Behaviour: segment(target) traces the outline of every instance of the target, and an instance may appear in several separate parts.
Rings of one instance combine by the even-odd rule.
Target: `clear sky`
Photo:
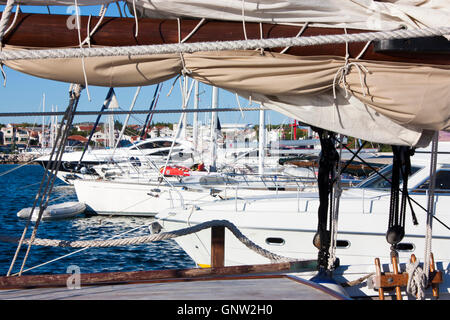
[[[70,84],[43,79],[17,72],[5,66],[5,70],[7,77],[5,86],[3,86],[3,78],[0,78],[0,112],[35,112],[43,110],[43,97],[45,93],[45,110],[50,112],[53,106],[62,112],[66,107],[68,102],[68,92]],[[84,89],[77,111],[99,111],[109,89],[104,87],[89,86],[91,101],[88,97]],[[180,85],[176,83],[171,95],[167,96],[174,79],[164,82],[156,109],[181,109]],[[220,123],[249,123],[256,124],[260,121],[258,111],[247,112],[243,115],[239,112],[225,112],[219,113]],[[128,110],[137,88],[132,87],[128,88],[115,88],[116,96],[121,110]],[[147,110],[153,97],[156,85],[141,88],[134,110]],[[219,90],[219,107],[238,107],[235,95],[223,90]],[[209,108],[211,101],[211,87],[200,83],[200,95],[199,108]],[[39,124],[43,121],[42,117],[16,117],[12,118],[0,117],[0,124],[28,122]],[[266,124],[276,124],[292,122],[292,119],[273,111],[267,111]],[[154,122],[177,122],[181,114],[156,114],[152,117]],[[26,13],[48,13],[47,8],[35,6],[31,7],[21,6],[22,11]],[[100,6],[81,7],[81,15],[98,15]],[[72,14],[66,7],[50,6],[50,12],[58,14]],[[108,7],[107,16],[119,16],[117,5],[112,4]],[[74,119],[74,123],[95,120],[96,116],[78,116]],[[142,123],[146,115],[135,115],[130,119],[130,123]],[[199,119],[204,123],[209,114],[200,112]],[[249,107],[249,102],[244,99],[239,99],[241,107]],[[123,123],[126,116],[121,114],[117,119]],[[193,98],[191,97],[188,107],[193,108]],[[192,114],[188,115],[188,121],[191,122]],[[48,124],[49,116],[43,120]],[[3,10],[4,6],[0,6],[0,10]]]

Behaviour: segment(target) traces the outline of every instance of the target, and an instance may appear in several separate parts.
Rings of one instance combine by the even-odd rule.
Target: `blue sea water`
[[[56,261],[25,272],[22,274],[56,274],[67,273],[69,266],[76,265],[82,273],[175,269],[195,267],[195,263],[172,239],[148,244],[106,248],[90,248]],[[126,234],[122,237],[149,235],[148,226],[154,218],[136,217],[87,216],[83,214],[77,217],[63,220],[42,221],[37,230],[37,238],[55,239],[71,241],[80,240],[108,239],[136,228],[136,230]],[[0,202],[0,236],[20,238],[26,225],[26,219],[17,218],[17,212],[26,207],[32,207],[44,170],[40,165],[28,165],[20,167],[16,165],[0,165],[0,184],[3,195]],[[24,270],[66,255],[78,250],[73,248],[48,247],[32,246],[25,265]],[[77,200],[75,189],[57,179],[50,198],[50,204]],[[17,243],[0,242],[0,275],[6,275],[17,248]],[[28,246],[23,244],[15,264],[12,273],[19,272],[25,253]],[[29,238],[35,225],[32,221],[28,229],[27,238]]]

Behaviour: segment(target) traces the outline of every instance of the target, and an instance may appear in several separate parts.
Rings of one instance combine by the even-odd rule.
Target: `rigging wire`
[[[260,107],[256,107],[234,108],[230,107],[228,108],[218,108],[214,109],[210,108],[192,109],[180,109],[172,110],[168,109],[154,110],[151,111],[147,110],[142,110],[102,111],[76,111],[75,115],[79,116],[98,115],[113,115],[136,114],[143,114],[152,113],[159,114],[182,113],[193,113],[197,112],[201,113],[218,112],[231,112],[254,111],[260,111]],[[0,113],[0,117],[17,117],[40,116],[53,116],[51,115],[59,116],[64,115],[64,112],[56,111],[47,111],[43,112],[18,112]]]
[[[372,170],[379,176],[391,185],[391,181],[378,171],[378,170],[368,163],[349,148],[347,146],[343,145],[345,149],[351,153],[359,159],[362,163],[366,165]],[[425,208],[419,203],[409,195],[408,194],[408,199],[414,203],[426,212],[428,212],[429,211]],[[450,226],[447,225],[442,221],[434,215],[432,215],[432,218],[439,222],[439,223],[450,231]],[[402,190],[399,191],[402,192]]]
[[[49,196],[52,190],[63,152],[64,148],[62,147],[56,150],[57,143],[55,143],[50,154],[50,160],[47,164],[45,170],[46,174],[51,169],[51,175],[44,175],[42,179],[31,210],[33,213],[40,197],[39,212],[32,235],[30,244],[29,245],[20,270],[19,274],[21,274],[25,264],[41,218],[45,207],[48,202]],[[70,125],[73,121],[74,113],[78,104],[80,93],[82,89],[82,85],[71,85],[70,92],[70,97],[69,104],[64,115],[63,121],[67,121],[64,131],[62,125],[59,127],[56,140],[61,139],[61,146],[64,146],[66,140],[68,135]],[[30,214],[20,239],[8,271],[6,276],[10,276],[12,270],[14,266],[30,224],[32,215]],[[56,153],[55,157],[56,161],[50,161]],[[44,203],[46,197],[47,203]]]

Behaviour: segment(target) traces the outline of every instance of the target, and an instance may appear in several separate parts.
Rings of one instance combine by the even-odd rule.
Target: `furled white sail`
[[[220,0],[126,0],[130,7],[135,5],[138,15],[142,17],[165,18],[192,17],[221,20],[251,22],[261,22],[287,24],[301,24],[308,22],[316,26],[343,27],[367,30],[391,30],[406,27],[413,28],[443,26],[448,24],[450,13],[450,8],[448,0],[393,0],[385,1],[361,0]],[[75,0],[18,0],[14,3],[29,5],[75,5]],[[81,6],[106,4],[116,1],[108,0],[77,0],[77,4]],[[135,12],[132,8],[129,12]],[[7,3],[2,0],[0,3]]]
[[[308,22],[318,26],[325,26],[344,27],[371,30],[390,30],[405,26],[414,28],[427,26],[429,27],[447,25],[450,14],[450,7],[447,0],[398,0],[384,1],[362,0],[283,0],[279,1],[267,0],[162,0],[135,0],[136,6],[140,7],[142,15],[148,17],[164,17],[168,18],[185,17],[194,17],[211,19],[256,22],[279,23],[297,23],[301,24]]]

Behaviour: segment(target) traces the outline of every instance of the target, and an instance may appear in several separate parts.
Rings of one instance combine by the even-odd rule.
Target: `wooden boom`
[[[91,45],[108,46],[121,46],[178,43],[178,29],[177,20],[141,18],[138,19],[139,32],[137,37],[135,37],[136,24],[134,18],[105,17],[100,26],[90,39]],[[20,13],[13,28],[3,39],[4,44],[19,46],[41,48],[75,47],[79,46],[78,33],[76,29],[69,29],[68,24],[74,23],[74,16],[63,15]],[[226,41],[243,40],[244,36],[242,22],[215,21],[207,20],[193,34],[186,42]],[[361,58],[371,60],[450,65],[450,56],[448,52],[443,53],[429,52],[422,53],[412,52],[376,52],[372,43]],[[345,43],[299,47],[292,47],[287,50],[287,54],[299,56],[315,56],[319,55],[336,56],[345,56]],[[292,37],[297,35],[301,27],[276,24],[262,23],[263,38]],[[302,36],[309,36],[339,34],[344,34],[343,28],[329,28],[307,27]],[[245,26],[248,39],[261,39],[260,24],[248,22]],[[195,19],[183,20],[181,22],[181,40],[196,27],[200,20]],[[356,57],[364,47],[366,43],[349,43],[349,52],[351,57]],[[87,36],[88,16],[81,16],[81,34],[83,39]],[[99,17],[91,17],[90,30],[97,24]],[[347,33],[355,33],[368,32],[367,30],[348,29]],[[271,51],[279,52],[284,48],[278,48]],[[13,15],[11,15],[9,24],[13,19]]]

